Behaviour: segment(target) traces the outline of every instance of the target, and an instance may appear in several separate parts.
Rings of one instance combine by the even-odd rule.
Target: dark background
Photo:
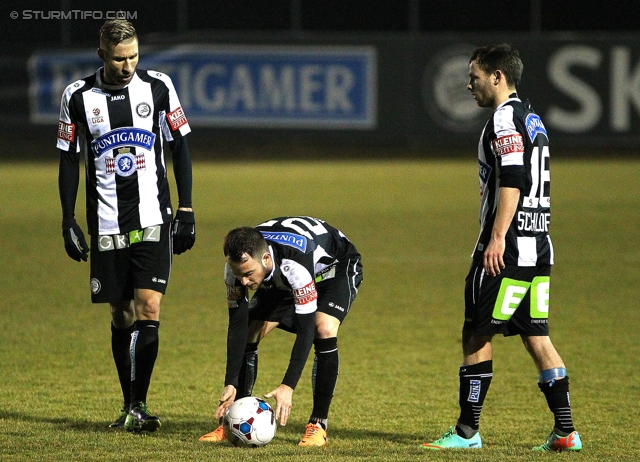
[[[235,43],[251,41],[258,43],[303,43],[333,40],[364,42],[382,38],[391,41],[411,37],[424,39],[470,33],[480,37],[499,37],[501,33],[544,38],[553,34],[562,34],[568,38],[602,34],[636,38],[640,23],[640,0],[583,1],[529,0],[216,0],[212,1],[178,0],[139,1],[7,0],[0,9],[0,115],[5,119],[11,117],[14,123],[11,133],[0,133],[0,150],[4,157],[22,157],[25,152],[12,141],[12,134],[27,132],[34,145],[28,155],[41,151],[40,139],[47,142],[47,150],[55,136],[55,126],[33,125],[28,120],[28,75],[25,63],[34,50],[97,47],[99,29],[105,18],[79,17],[65,21],[51,17],[53,11],[77,11],[77,16],[90,11],[101,13],[119,10],[135,14],[134,23],[143,44],[165,46],[183,43]],[[314,155],[328,151],[346,156],[358,151],[367,156],[377,150],[386,156],[388,151],[424,155],[425,149],[414,140],[383,140],[361,133],[311,132],[276,130],[196,129],[192,138],[204,150],[212,151],[214,156],[245,154],[249,156],[271,149],[278,153]],[[635,149],[635,140],[624,144],[627,151]],[[22,19],[27,11],[33,19]]]
[[[136,1],[103,1],[89,2],[77,0],[11,0],[3,2],[1,17],[3,34],[0,39],[6,55],[14,50],[37,46],[83,46],[95,44],[97,29],[104,20],[89,18],[66,21],[51,19],[20,19],[24,10],[36,11],[45,17],[52,11],[118,11],[137,12],[136,27],[140,35],[151,34],[177,39],[198,31],[265,31],[298,34],[324,32],[376,32],[399,33],[506,31],[541,33],[553,31],[638,31],[640,18],[640,2],[636,0],[587,1],[577,0],[357,0],[219,0],[210,1],[178,0]],[[15,21],[9,16],[13,10],[21,15]]]

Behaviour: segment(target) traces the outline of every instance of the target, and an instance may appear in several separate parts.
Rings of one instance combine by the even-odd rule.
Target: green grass
[[[476,452],[425,453],[417,445],[440,436],[457,419],[457,374],[461,358],[459,334],[462,320],[464,279],[477,233],[478,185],[474,160],[465,162],[436,160],[384,161],[201,163],[194,164],[194,201],[197,223],[197,243],[193,250],[176,258],[162,310],[160,351],[149,395],[150,409],[164,420],[160,432],[145,437],[107,430],[104,426],[118,414],[119,390],[110,351],[108,306],[90,304],[87,264],[76,263],[66,256],[61,239],[56,164],[0,164],[2,268],[0,274],[0,460],[154,460],[251,460],[406,461],[636,460],[640,453],[635,441],[640,379],[637,290],[640,267],[638,179],[640,160],[555,160],[552,167],[553,225],[556,262],[552,277],[551,335],[570,372],[574,419],[586,447],[581,454],[533,454],[529,448],[542,442],[552,427],[552,417],[537,386],[535,368],[517,338],[495,338],[494,379],[481,420],[484,448]],[[198,442],[198,436],[214,429],[213,413],[222,387],[225,363],[226,318],[221,240],[232,227],[255,224],[275,215],[316,215],[345,231],[363,254],[365,277],[359,296],[340,333],[341,371],[330,419],[330,446],[312,450],[296,447],[311,407],[308,366],[295,394],[292,418],[267,447],[252,451]],[[257,395],[277,387],[285,369],[293,337],[277,330],[262,343]],[[77,209],[84,210],[82,191]]]

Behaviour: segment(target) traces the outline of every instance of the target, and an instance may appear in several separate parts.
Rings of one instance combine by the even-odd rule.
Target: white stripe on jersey
[[[497,109],[494,115],[494,131],[497,138],[500,138],[512,135],[522,136],[516,129],[514,121],[514,110],[512,105],[503,105]],[[501,155],[501,166],[524,165],[524,151],[519,151]],[[512,99],[511,99],[502,104],[505,104]]]
[[[140,197],[140,201],[138,205],[141,223],[162,223],[162,214],[157,205],[158,190],[157,179],[157,170],[154,150],[149,151],[137,148],[136,154],[144,154],[145,160],[145,169],[138,171],[138,188]],[[136,127],[152,132],[153,128],[153,117],[148,115],[154,113],[154,104],[153,97],[150,85],[142,85],[135,88],[134,92],[130,87],[129,98],[134,125]],[[146,104],[150,106],[150,112],[146,117],[142,117],[143,112],[138,109],[141,105]],[[162,143],[162,137],[159,137],[156,142]]]
[[[527,237],[517,236],[518,258],[518,266],[525,267],[531,267],[536,266],[537,262],[537,246],[535,237]]]
[[[310,314],[317,310],[317,291],[315,297],[303,303],[297,303],[296,291],[299,289],[303,289],[314,283],[313,277],[305,267],[296,261],[288,259],[283,259],[280,268],[283,276],[286,278],[292,289],[294,294],[295,308],[295,312],[298,314]]]

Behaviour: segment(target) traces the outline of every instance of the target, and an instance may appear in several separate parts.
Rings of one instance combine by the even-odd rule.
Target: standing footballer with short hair
[[[425,449],[480,448],[479,419],[492,378],[492,337],[497,334],[520,336],[525,347],[533,359],[539,374],[539,386],[555,419],[554,428],[545,442],[533,450],[545,451],[582,450],[581,438],[573,425],[569,395],[569,381],[564,363],[550,340],[548,327],[550,271],[555,259],[549,234],[550,210],[549,138],[544,125],[527,100],[521,100],[516,93],[523,67],[518,51],[507,44],[498,44],[477,49],[470,58],[468,88],[479,106],[494,109],[482,133],[478,149],[481,196],[480,213],[480,234],[474,250],[471,268],[466,280],[465,297],[465,318],[462,335],[463,363],[459,372],[459,395],[460,415],[456,426],[432,443],[422,444]]]
[[[81,229],[75,219],[75,205],[79,181],[79,159],[84,157],[86,177],[86,213],[88,232],[91,236],[90,285],[93,303],[109,303],[111,313],[112,351],[123,395],[123,405],[120,415],[109,427],[123,427],[130,431],[155,431],[160,425],[160,419],[148,412],[147,394],[158,351],[160,302],[168,284],[173,253],[178,254],[190,249],[195,241],[195,222],[191,201],[192,179],[190,154],[185,136],[190,129],[170,77],[159,72],[137,69],[139,55],[137,34],[132,24],[124,19],[107,20],[101,28],[98,54],[104,65],[96,73],[68,85],[62,97],[57,146],[60,150],[59,187],[63,218],[62,227],[65,248],[71,259],[87,261],[89,249]],[[163,150],[168,145],[171,151],[179,199],[179,206],[174,218]]]

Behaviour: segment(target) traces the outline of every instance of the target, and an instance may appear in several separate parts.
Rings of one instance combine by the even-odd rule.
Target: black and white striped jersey
[[[549,233],[550,219],[550,158],[548,134],[540,118],[533,110],[528,100],[521,100],[514,94],[496,109],[483,130],[478,147],[479,173],[481,203],[480,208],[480,234],[473,253],[473,258],[481,258],[489,242],[496,215],[500,187],[512,187],[520,189],[520,200],[506,237],[506,249],[503,257],[505,264],[521,266],[554,265],[553,247]]]
[[[360,256],[356,248],[342,232],[319,219],[305,216],[291,216],[271,219],[256,226],[267,241],[274,265],[273,271],[263,282],[260,288],[291,291],[297,314],[313,313],[317,308],[317,294],[316,285],[333,278],[338,262],[347,263],[350,256],[354,265],[359,263]],[[245,300],[247,290],[225,264],[225,278],[229,308],[236,308],[239,301]]]
[[[88,232],[93,235],[106,235],[119,234],[171,221],[173,215],[164,154],[165,145],[189,133],[190,128],[171,80],[167,75],[156,71],[138,69],[129,84],[123,87],[106,84],[102,80],[100,68],[96,73],[69,85],[62,95],[57,145],[60,150],[78,153],[85,158],[86,176],[86,200]]]

